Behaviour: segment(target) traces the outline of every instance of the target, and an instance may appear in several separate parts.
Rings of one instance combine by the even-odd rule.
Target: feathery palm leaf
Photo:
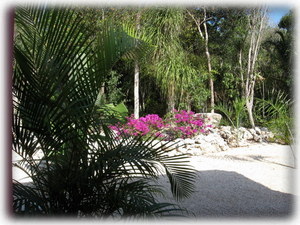
[[[226,116],[226,118],[230,123],[233,127],[238,128],[241,126],[243,118],[245,117],[245,99],[241,98],[237,98],[232,102],[232,106],[221,103],[215,106],[214,109],[218,110],[219,111],[224,115]]]
[[[167,97],[169,105],[169,110],[178,98],[180,97],[175,94],[180,92],[184,83],[191,83],[191,78],[196,76],[196,71],[190,64],[187,59],[187,54],[179,42],[180,33],[184,18],[182,9],[178,8],[154,8],[146,11],[144,14],[144,27],[143,31],[145,35],[152,38],[150,43],[156,46],[151,55],[152,66],[147,65],[148,71],[149,74],[153,74],[162,93]]]
[[[171,181],[171,189],[176,198],[187,197],[193,190],[194,170],[186,163],[186,157],[168,157],[166,146],[156,147],[152,139],[144,140],[140,138],[118,137],[107,128],[108,121],[97,118],[95,103],[101,84],[117,59],[136,46],[136,42],[121,29],[109,25],[109,22],[103,24],[103,29],[96,40],[91,40],[78,16],[70,9],[19,7],[16,11],[16,20],[18,35],[14,49],[15,59],[13,82],[14,115],[13,120],[13,151],[20,156],[21,160],[15,162],[15,166],[23,170],[33,180],[29,185],[14,180],[13,189],[14,194],[13,206],[16,213],[33,214],[45,214],[106,217],[111,216],[128,216],[163,215],[181,210],[177,206],[166,203],[157,203],[154,194],[162,192],[162,187],[150,184],[165,170]],[[142,49],[143,45],[137,47]]]
[[[257,99],[257,110],[261,112],[264,111],[265,119],[267,121],[266,125],[270,127],[278,136],[278,137],[282,139],[288,144],[294,143],[293,136],[292,128],[293,120],[292,111],[293,101],[286,95],[282,92],[274,89],[267,93],[268,99]]]

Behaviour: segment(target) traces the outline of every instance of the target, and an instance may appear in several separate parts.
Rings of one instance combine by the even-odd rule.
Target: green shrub
[[[257,99],[256,114],[260,114],[260,121],[262,125],[268,127],[275,134],[275,138],[287,144],[291,144],[294,143],[293,125],[294,120],[293,119],[293,114],[292,110],[293,102],[287,95],[280,91],[273,90],[267,94],[267,99]]]

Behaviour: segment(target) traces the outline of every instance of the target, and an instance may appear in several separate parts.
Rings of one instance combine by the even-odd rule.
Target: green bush
[[[232,126],[236,128],[238,128],[245,124],[246,115],[245,106],[245,99],[241,98],[237,98],[232,102],[231,106],[230,104],[222,104],[222,103],[215,106],[215,110],[216,110],[222,114],[226,122],[227,120],[227,124]]]
[[[293,119],[293,111],[292,113],[293,101],[287,97],[282,91],[277,91],[273,89],[273,90],[267,93],[267,99],[257,99],[256,114],[260,114],[260,123],[264,126],[268,127],[275,135],[275,139],[276,139],[287,144],[291,144],[294,143],[293,124],[294,120]]]

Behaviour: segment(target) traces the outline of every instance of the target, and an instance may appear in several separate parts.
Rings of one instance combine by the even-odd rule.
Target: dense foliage
[[[197,7],[187,9],[182,7],[122,8],[53,8],[28,6],[16,8],[15,19],[13,93],[13,150],[21,159],[13,165],[25,172],[31,180],[30,185],[13,180],[13,208],[15,213],[25,214],[113,217],[134,217],[174,215],[185,212],[174,204],[157,202],[157,194],[164,194],[163,188],[154,183],[164,172],[169,179],[172,193],[177,200],[187,197],[193,192],[194,171],[187,163],[187,155],[169,157],[167,153],[173,150],[168,146],[155,144],[155,140],[172,140],[179,137],[186,138],[206,131],[207,126],[196,112],[208,112],[213,109],[223,114],[225,119],[221,122],[234,126],[267,126],[277,132],[278,136],[287,143],[293,143],[293,81],[292,70],[294,54],[293,48],[294,16],[292,11],[282,18],[277,27],[271,27],[266,23],[264,11],[259,8]],[[136,85],[139,85],[139,100],[140,118],[129,117],[134,111]],[[137,64],[139,69],[139,83],[135,82],[134,75]],[[42,158],[36,158],[37,152]]]
[[[94,21],[100,21],[104,18],[114,18],[116,22],[125,21],[129,24],[135,24],[135,17],[139,12],[141,16],[139,33],[148,37],[153,49],[144,57],[139,60],[140,68],[140,106],[141,116],[149,114],[157,114],[162,117],[175,108],[179,109],[192,110],[196,112],[210,112],[210,99],[209,78],[212,77],[214,84],[214,91],[215,105],[227,104],[232,105],[236,98],[245,98],[246,73],[247,73],[249,50],[252,32],[250,28],[253,8],[206,7],[189,8],[195,19],[199,19],[201,27],[206,22],[208,38],[208,45],[211,61],[211,72],[208,71],[205,48],[205,40],[199,34],[199,30],[186,8],[170,8],[155,7],[151,8],[108,8],[96,10],[86,9],[79,9],[86,25],[91,28],[98,29]],[[257,61],[254,67],[253,82],[255,83],[253,108],[255,112],[256,98],[265,99],[268,91],[275,89],[286,94],[292,99],[293,81],[292,67],[293,63],[293,32],[294,16],[291,10],[280,22],[277,27],[273,27],[264,22],[258,47]],[[133,60],[122,59],[113,68],[115,78],[110,77],[117,85],[112,88],[109,79],[105,83],[104,95],[108,96],[118,96],[118,100],[125,102],[130,114],[133,113],[133,75],[134,65]],[[251,126],[250,122],[246,116],[244,125]],[[253,118],[256,124],[261,125],[261,119]],[[201,23],[203,16],[204,8],[207,20]],[[111,103],[110,97],[106,97],[107,103]],[[259,113],[253,112],[255,116]]]

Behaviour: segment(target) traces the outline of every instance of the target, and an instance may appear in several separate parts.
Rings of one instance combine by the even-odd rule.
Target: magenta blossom
[[[149,114],[136,120],[133,116],[126,118],[127,122],[123,125],[119,124],[109,126],[109,128],[115,131],[118,135],[123,134],[134,136],[152,136],[166,139],[171,140],[178,137],[185,138],[191,137],[196,135],[199,133],[205,133],[207,127],[211,127],[211,125],[205,125],[203,118],[191,111],[179,110],[174,109],[171,113],[169,117],[165,118],[164,120],[156,114]]]

